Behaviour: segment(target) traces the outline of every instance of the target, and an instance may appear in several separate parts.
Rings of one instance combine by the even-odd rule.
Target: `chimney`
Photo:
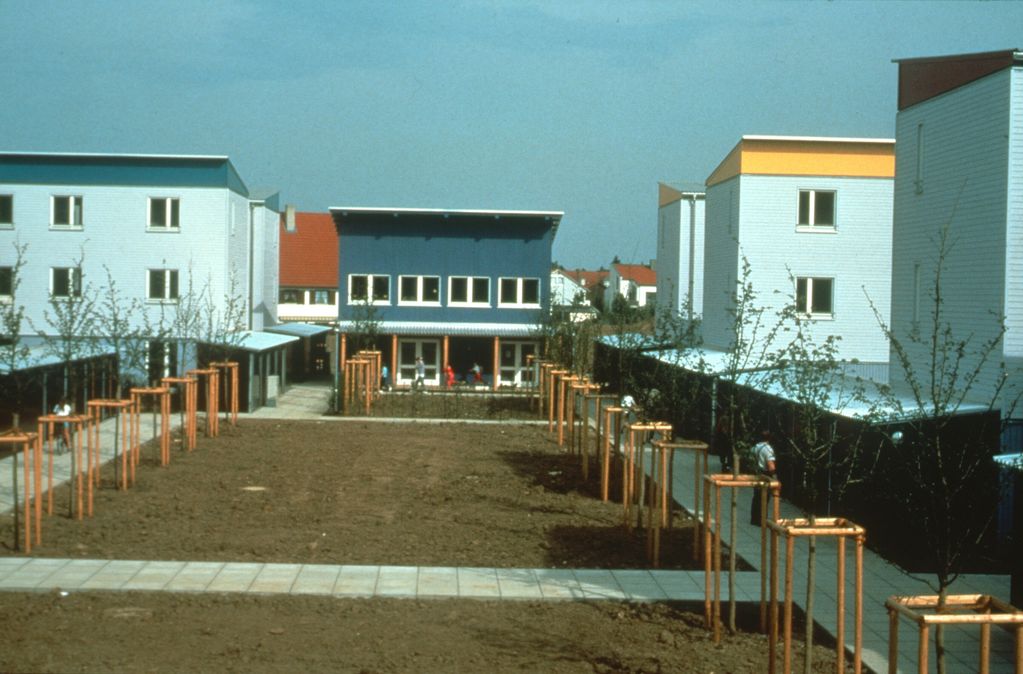
[[[285,231],[293,234],[296,230],[296,225],[295,216],[296,210],[294,205],[288,204],[285,209]]]

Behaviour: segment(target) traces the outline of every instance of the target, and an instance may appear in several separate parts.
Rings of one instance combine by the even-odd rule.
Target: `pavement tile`
[[[650,574],[669,599],[677,601],[684,601],[697,599],[702,600],[705,594],[702,578],[698,580],[690,572],[682,571],[651,570]]]
[[[246,592],[256,578],[264,565],[260,563],[227,563],[207,587],[207,591],[222,592]]]
[[[380,569],[378,566],[343,565],[341,569],[333,590],[333,594],[344,596],[373,596],[375,592]]]
[[[247,591],[255,593],[268,593],[285,594],[290,593],[302,565],[298,564],[266,564],[253,581]]]
[[[109,562],[106,560],[72,560],[65,566],[55,572],[46,579],[46,585],[50,587],[59,588],[67,590],[77,590]]]
[[[80,585],[80,590],[118,590],[126,583],[144,566],[146,562],[134,560],[112,560]]]
[[[574,573],[585,598],[592,599],[626,600],[627,596],[616,579],[612,571],[600,569],[575,569]]]
[[[415,597],[418,583],[418,568],[413,566],[385,566],[380,568],[375,591],[376,596]]]
[[[481,598],[501,598],[501,593],[496,570],[492,568],[470,568],[458,568],[458,588],[460,597]]]
[[[612,572],[616,580],[629,599],[640,601],[661,601],[666,600],[667,596],[647,570],[616,570]]]
[[[175,576],[165,588],[170,591],[193,592],[205,591],[224,566],[223,562],[188,562]]]
[[[121,590],[162,590],[170,583],[178,572],[185,566],[185,562],[149,562],[122,586]]]
[[[543,599],[584,599],[585,594],[573,570],[569,569],[538,569],[534,571]]]
[[[458,571],[453,567],[420,567],[419,571],[417,589],[417,597],[458,597]]]
[[[291,594],[303,594],[326,595],[332,594],[336,582],[341,570],[341,565],[303,565],[300,570],[291,589]]]
[[[542,599],[543,595],[536,577],[531,569],[497,569],[497,576],[501,597],[505,599]]]

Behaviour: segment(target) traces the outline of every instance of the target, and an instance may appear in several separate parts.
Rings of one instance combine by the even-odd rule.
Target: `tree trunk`
[[[803,670],[804,674],[811,674],[813,662],[814,600],[816,565],[816,536],[810,536],[808,542],[807,577],[805,612],[805,635],[804,666]],[[810,521],[812,527],[815,522],[815,517],[811,516]]]
[[[738,509],[738,490],[732,487],[730,496],[729,559],[728,589],[729,593],[728,607],[729,611],[728,624],[729,630],[734,634],[737,630],[736,620],[737,610],[735,580],[737,561],[736,544]],[[738,476],[740,456],[733,448],[732,465],[732,476]]]
[[[938,623],[935,627],[935,647],[937,674],[946,674],[945,646],[944,639],[944,630],[942,624]],[[938,604],[937,613],[943,613],[946,604],[948,593],[947,583],[941,581],[938,597]]]

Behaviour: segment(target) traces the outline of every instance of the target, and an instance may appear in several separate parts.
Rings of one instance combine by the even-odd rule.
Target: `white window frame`
[[[1,286],[0,288],[0,303],[9,303],[13,301],[14,297],[14,287],[16,283],[14,267],[5,265],[0,267],[0,276],[4,276],[4,273],[9,274],[9,287],[6,293]]]
[[[179,232],[181,215],[180,208],[180,197],[148,197],[146,216],[147,222],[146,229],[150,232]],[[153,224],[152,215],[154,202],[163,201],[164,216],[166,225]],[[176,210],[179,221],[175,224],[173,221],[173,216]]]
[[[360,305],[368,302],[369,304],[385,306],[391,304],[391,298],[390,275],[384,274],[360,274],[354,273],[348,275],[347,284],[347,305]],[[352,294],[352,279],[355,277],[365,277],[367,280],[367,297],[364,299],[353,299]],[[373,289],[375,279],[387,279],[388,295],[386,300],[373,298]]]
[[[51,195],[50,204],[50,228],[61,230],[80,230],[84,228],[84,199],[82,195],[68,195]],[[55,218],[58,200],[68,200],[68,205],[69,223],[57,223]]]
[[[798,231],[832,232],[836,231],[838,223],[837,213],[838,205],[837,190],[831,189],[799,189],[797,197],[797,222],[796,226]],[[832,218],[833,222],[830,224],[818,224],[816,211],[818,194],[832,194]],[[799,204],[803,194],[809,194],[808,223],[803,223],[799,222]]]
[[[500,277],[498,280],[498,296],[497,300],[499,308],[541,308],[541,298],[542,286],[538,277]],[[524,303],[523,298],[524,286],[526,281],[535,281],[537,284],[537,303]],[[516,281],[516,294],[514,303],[507,301],[502,296],[503,281]]]
[[[398,275],[397,304],[400,306],[441,306],[441,291],[440,276],[428,275]],[[424,279],[435,279],[437,284],[437,290],[438,298],[435,300],[424,300]],[[416,291],[416,300],[406,300],[402,298],[402,289],[403,281],[407,279],[411,279],[415,281]]]
[[[492,292],[491,289],[491,278],[483,276],[452,276],[448,278],[448,287],[447,292],[448,302],[448,306],[476,308],[488,308],[492,306],[491,301]],[[466,301],[456,301],[452,290],[453,282],[457,279],[462,279],[466,281]],[[487,284],[487,301],[478,301],[475,296],[474,287],[476,280],[484,280]]]
[[[835,312],[835,278],[824,276],[813,277],[807,276],[800,276],[795,279],[796,286],[795,290],[796,310],[803,316],[814,319],[833,319]],[[826,313],[822,312],[813,312],[813,306],[814,286],[820,281],[829,281],[831,288],[831,295],[830,299],[831,307],[831,311]],[[806,281],[806,306],[805,310],[799,308],[799,285],[801,281]]]
[[[308,300],[307,293],[304,289],[292,287],[283,287],[279,289],[278,296],[278,303],[282,305],[303,305],[308,304]],[[282,295],[286,292],[291,292],[296,293],[299,297],[300,301],[296,302],[290,302],[283,300]]]
[[[146,302],[152,304],[177,304],[180,296],[180,276],[177,269],[163,268],[151,268],[147,269],[146,280]],[[155,297],[150,294],[152,277],[153,273],[162,273],[163,277],[164,297]],[[177,294],[172,297],[170,296],[171,288],[177,286]],[[173,277],[174,283],[170,283]]]
[[[66,300],[82,296],[82,276],[80,267],[50,267],[49,290],[49,296],[51,300]],[[68,272],[68,278],[69,294],[65,295],[55,295],[55,275],[57,271],[62,271],[65,270]]]
[[[5,193],[0,195],[0,200],[9,200],[10,210],[10,220],[6,221],[0,220],[0,229],[14,229],[14,195]]]

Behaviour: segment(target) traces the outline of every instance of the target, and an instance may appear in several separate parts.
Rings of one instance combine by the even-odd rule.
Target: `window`
[[[79,196],[53,196],[51,200],[51,222],[53,227],[72,227],[79,228],[83,226],[83,197]]]
[[[14,271],[13,267],[3,265],[0,269],[0,301],[9,301],[13,298],[14,290]]]
[[[798,217],[797,226],[806,227],[835,228],[835,207],[836,195],[835,191],[799,190]]]
[[[310,291],[311,304],[324,305],[332,305],[335,303],[336,291],[332,290],[314,289]]]
[[[833,314],[833,278],[820,278],[798,277],[796,281],[796,310],[814,318],[830,318]]]
[[[348,303],[350,304],[366,302],[372,300],[372,303],[390,303],[389,286],[389,276],[381,275],[351,274],[349,278],[348,288],[349,292]],[[369,296],[372,291],[372,297]]]
[[[51,298],[61,298],[80,297],[82,292],[81,283],[81,272],[80,268],[51,268],[50,288]]]
[[[501,278],[499,282],[499,306],[523,306],[538,307],[540,302],[539,295],[539,279],[533,278]]]
[[[148,272],[148,281],[147,300],[158,302],[176,302],[178,299],[178,271],[169,269],[150,269]]]
[[[916,194],[922,194],[924,190],[924,125],[922,122],[917,124],[916,137],[915,172],[914,185]]]
[[[440,304],[439,286],[440,278],[436,276],[399,276],[399,304]]]
[[[283,304],[300,304],[304,303],[304,291],[296,289],[281,288],[279,295],[279,302]]]
[[[0,194],[0,228],[9,228],[13,227],[13,195],[6,195]]]
[[[179,230],[180,199],[175,198],[149,198],[149,217],[148,228],[156,230]]]
[[[490,306],[490,279],[486,277],[469,277],[455,276],[449,278],[449,284],[448,305],[465,305]]]

